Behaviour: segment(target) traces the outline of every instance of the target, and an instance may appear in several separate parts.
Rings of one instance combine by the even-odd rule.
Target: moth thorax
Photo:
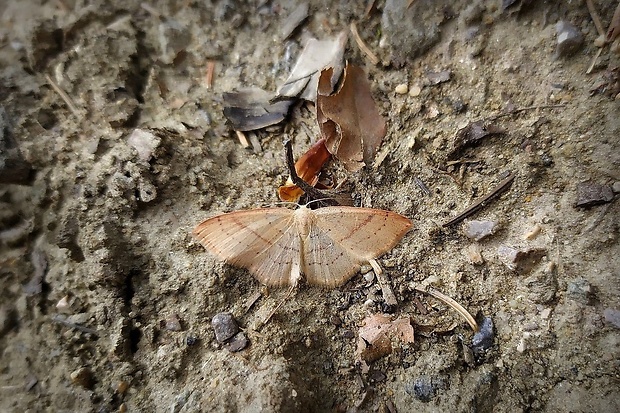
[[[308,236],[312,225],[313,215],[312,210],[304,206],[302,206],[295,211],[295,222],[299,234],[302,239],[306,239]]]

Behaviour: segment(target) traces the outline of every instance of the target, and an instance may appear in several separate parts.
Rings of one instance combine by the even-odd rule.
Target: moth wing
[[[350,250],[335,242],[327,233],[314,224],[310,229],[309,234],[304,242],[303,261],[303,270],[307,284],[318,285],[330,288],[336,287],[342,285],[356,273],[365,260]]]
[[[314,284],[332,286],[340,285],[347,281],[359,268],[362,264],[380,256],[394,247],[411,227],[411,221],[402,215],[389,211],[366,208],[360,208],[340,206],[320,208],[313,211],[314,215],[313,223],[308,240],[304,244],[304,272],[309,283]]]
[[[219,215],[208,219],[199,224],[193,231],[195,238],[210,252],[231,265],[248,269],[261,283],[270,286],[282,286],[291,284],[293,262],[299,261],[300,247],[300,239],[296,228],[293,224],[293,211],[285,208],[266,208],[240,211]]]

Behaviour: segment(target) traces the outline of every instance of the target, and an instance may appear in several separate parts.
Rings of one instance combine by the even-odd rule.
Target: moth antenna
[[[304,205],[304,206],[308,207],[311,204],[317,202],[321,202],[331,200],[336,201],[336,199],[332,197],[323,197],[325,198],[315,199],[311,200]]]

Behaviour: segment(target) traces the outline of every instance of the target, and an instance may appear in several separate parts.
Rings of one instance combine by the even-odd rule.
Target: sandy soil
[[[73,1],[5,1],[1,3],[0,47],[3,136],[12,135],[25,161],[34,170],[28,185],[4,184],[0,187],[0,411],[167,411],[310,411],[601,412],[620,411],[620,310],[618,201],[576,208],[579,195],[587,186],[600,185],[607,201],[620,190],[620,131],[617,45],[604,47],[590,74],[585,74],[596,53],[597,32],[584,1],[538,2],[502,12],[500,1],[416,1],[410,9],[388,0],[367,14],[363,2],[311,2],[309,19],[287,41],[280,38],[280,29],[295,3],[225,1],[207,2]],[[282,141],[291,136],[298,156],[318,135],[313,105],[296,104],[288,120],[257,135],[261,149],[243,148],[222,114],[222,93],[250,85],[273,91],[287,76],[306,37],[331,38],[354,22],[382,63],[373,66],[351,38],[344,57],[365,67],[388,130],[377,164],[352,175],[332,163],[327,172],[338,181],[344,181],[362,206],[393,210],[412,218],[414,228],[397,247],[380,259],[399,301],[393,316],[411,317],[416,333],[414,344],[395,344],[392,353],[371,364],[367,374],[355,362],[356,335],[365,316],[386,310],[376,280],[359,275],[333,291],[302,286],[259,331],[256,324],[284,297],[286,291],[262,288],[247,272],[218,262],[189,235],[195,224],[214,214],[276,203],[275,189],[287,178]],[[496,221],[495,233],[477,242],[464,234],[465,223],[440,226],[497,185],[510,171],[516,175],[512,186],[469,219]],[[492,345],[485,354],[471,355],[472,331],[456,313],[440,301],[415,290],[427,284],[458,301],[480,320],[489,316],[494,324]],[[216,341],[210,319],[219,312],[232,312],[251,344],[233,354]],[[488,122],[506,131],[461,148],[456,144],[459,128],[505,113],[506,108],[523,109]],[[557,21],[570,21],[585,38],[574,54],[557,56]],[[617,2],[594,1],[606,29]],[[509,267],[511,249],[534,252],[516,270]],[[449,81],[433,84],[428,74],[450,70]],[[215,62],[214,82],[209,89],[204,74],[210,60]],[[484,263],[471,264],[471,249],[479,250]],[[261,296],[249,310],[245,305],[260,292]]]

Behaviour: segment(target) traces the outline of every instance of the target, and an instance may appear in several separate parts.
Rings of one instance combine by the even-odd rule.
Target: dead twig
[[[386,304],[390,306],[397,306],[398,302],[394,293],[391,288],[389,280],[386,276],[376,260],[372,258],[369,262],[374,271],[378,281]]]
[[[600,36],[605,36],[605,31],[602,24],[592,0],[586,0],[586,2],[589,12],[599,35]]]
[[[79,114],[78,110],[70,98],[65,91],[60,88],[52,79],[47,73],[45,77],[47,81],[55,92],[59,95],[69,108],[73,114],[77,117]]]
[[[245,134],[241,131],[236,130],[235,132],[239,141],[243,148],[247,148],[250,147],[250,144]]]
[[[357,44],[360,49],[369,59],[373,65],[377,65],[380,61],[380,60],[370,49],[364,42],[358,32],[355,22],[350,23],[350,29],[353,36]]]
[[[475,201],[472,205],[452,219],[442,225],[442,227],[447,227],[460,222],[466,218],[470,216],[485,206],[491,200],[502,193],[509,188],[515,178],[515,173],[511,173],[503,180],[487,195],[482,197]]]
[[[215,69],[215,61],[211,60],[209,60],[206,65],[205,80],[205,85],[207,89],[211,89],[213,85],[213,80]]]
[[[452,308],[460,314],[467,322],[475,333],[479,328],[475,320],[468,311],[452,298],[436,290],[426,286],[419,285],[415,287],[415,290],[428,294],[443,302]]]

